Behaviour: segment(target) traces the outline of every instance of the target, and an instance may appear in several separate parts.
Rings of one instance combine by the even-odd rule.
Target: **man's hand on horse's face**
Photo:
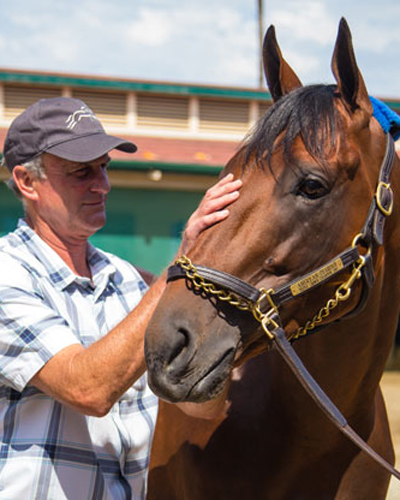
[[[217,183],[208,189],[198,207],[188,220],[183,236],[180,251],[181,254],[185,254],[191,249],[200,233],[209,227],[227,218],[229,214],[228,205],[237,200],[239,196],[239,191],[242,186],[242,182],[239,178],[235,180],[233,174],[228,174]]]

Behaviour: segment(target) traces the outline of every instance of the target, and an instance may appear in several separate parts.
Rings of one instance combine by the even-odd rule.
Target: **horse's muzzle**
[[[189,401],[194,402],[204,402],[217,396],[222,390],[231,371],[237,348],[237,341],[230,335],[225,335],[221,332],[217,332],[206,340],[202,337],[194,324],[189,320],[181,320],[164,317],[160,319],[157,310],[146,332],[145,352],[148,369],[150,387],[160,397],[171,402]]]

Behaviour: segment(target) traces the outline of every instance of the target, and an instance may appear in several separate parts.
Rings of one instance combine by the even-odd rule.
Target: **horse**
[[[229,207],[229,218],[205,231],[187,255],[179,257],[170,274],[168,285],[149,324],[144,340],[150,385],[161,398],[150,463],[148,500],[231,500],[256,499],[279,500],[384,500],[391,475],[334,425],[309,396],[275,346],[278,331],[283,333],[278,342],[288,344],[353,430],[390,465],[395,461],[385,405],[379,385],[391,349],[399,315],[400,293],[400,164],[389,136],[374,117],[372,104],[355,58],[351,34],[345,18],[340,19],[331,65],[336,84],[304,85],[283,57],[272,25],[264,38],[263,57],[266,78],[273,104],[225,167],[221,175],[232,173],[243,181],[240,198]],[[176,402],[202,403],[218,396],[229,386],[227,411],[213,419],[192,418],[181,411]],[[391,161],[386,160],[391,146]]]

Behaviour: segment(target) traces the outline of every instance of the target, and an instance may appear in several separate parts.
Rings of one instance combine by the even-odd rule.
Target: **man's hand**
[[[225,208],[239,197],[239,190],[243,184],[240,179],[234,180],[234,176],[230,173],[224,177],[216,184],[209,188],[206,193],[195,212],[191,216],[188,221],[183,235],[179,253],[184,255],[191,249],[200,233],[207,228],[227,218],[229,214],[229,210]]]

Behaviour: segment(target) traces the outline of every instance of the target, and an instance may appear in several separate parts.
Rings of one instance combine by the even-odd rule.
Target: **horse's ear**
[[[359,109],[366,111],[369,119],[372,114],[373,110],[363,78],[358,68],[353,48],[350,30],[346,20],[342,17],[340,23],[332,60],[331,67],[343,99],[349,110],[352,113]]]
[[[263,48],[263,61],[265,74],[268,86],[273,100],[276,101],[293,90],[302,86],[301,82],[295,73],[282,56],[282,54],[276,39],[274,26],[271,25],[267,31],[264,39]]]

